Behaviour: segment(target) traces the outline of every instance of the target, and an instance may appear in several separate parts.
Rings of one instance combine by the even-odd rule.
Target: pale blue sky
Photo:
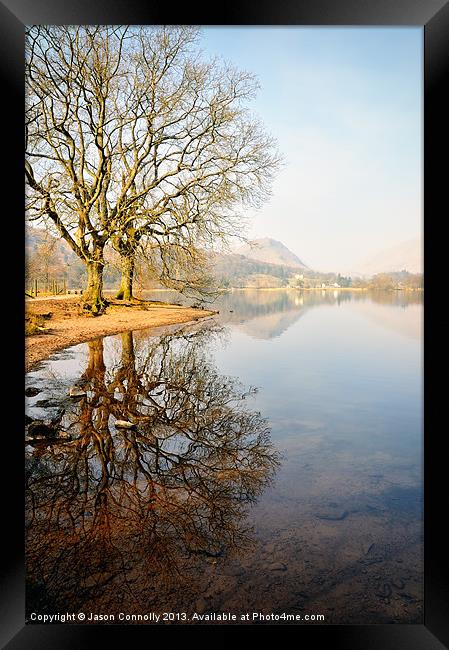
[[[250,237],[269,237],[281,240],[314,269],[342,271],[357,270],[358,261],[405,240],[422,236],[422,28],[418,28],[206,27],[202,30],[201,47],[206,55],[218,55],[242,69],[255,73],[262,84],[252,110],[261,118],[269,132],[276,138],[286,161],[274,185],[272,198],[263,208],[252,213]]]

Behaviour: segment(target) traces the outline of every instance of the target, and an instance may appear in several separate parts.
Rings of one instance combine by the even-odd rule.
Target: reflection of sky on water
[[[245,387],[256,386],[260,391],[244,398],[249,408],[257,410],[269,421],[272,441],[284,456],[273,486],[264,491],[250,512],[250,519],[256,528],[259,546],[257,558],[245,565],[245,582],[252,587],[252,599],[236,590],[232,602],[255,606],[263,591],[261,576],[266,575],[267,552],[271,560],[289,566],[271,597],[288,610],[297,579],[315,586],[303,590],[317,607],[336,599],[337,621],[418,621],[422,594],[421,542],[422,488],[422,343],[421,338],[422,294],[399,292],[385,293],[347,292],[240,291],[221,296],[216,306],[227,331],[225,338],[205,340],[202,352],[225,376],[237,377]],[[65,393],[85,370],[88,357],[85,343],[55,355],[53,359],[28,376],[29,385],[45,387],[40,395],[28,399],[29,405]],[[346,570],[349,587],[345,595],[320,596],[318,575],[335,571],[341,576]],[[120,364],[120,335],[103,339],[107,378]],[[190,445],[181,434],[160,442],[167,453],[183,455]],[[366,618],[357,618],[358,587],[372,599]],[[377,596],[389,583],[409,585],[395,598]],[[136,352],[152,338],[143,330],[134,334]],[[168,292],[152,292],[152,296],[163,301],[173,299]],[[33,409],[36,416],[48,415],[48,409]]]
[[[266,340],[251,338],[249,333],[236,328],[226,349],[217,350],[216,359],[223,371],[240,376],[243,382],[259,386],[257,405],[271,422],[273,440],[288,454],[277,481],[287,480],[300,483],[302,497],[314,491],[308,478],[304,483],[298,475],[296,462],[310,450],[320,450],[313,459],[315,473],[325,485],[334,473],[333,487],[337,489],[355,473],[385,472],[386,467],[404,483],[421,486],[422,416],[422,341],[410,332],[418,333],[422,317],[422,305],[410,303],[408,295],[402,305],[397,295],[394,303],[371,301],[367,295],[331,304],[325,302],[308,308],[307,300],[310,294],[305,294],[302,313],[281,336]]]
[[[413,305],[404,310],[391,306],[371,304],[370,308],[379,312],[376,319],[367,318],[365,305],[347,301],[336,308],[322,305],[320,309],[305,309],[301,319],[295,322],[279,337],[265,341],[255,339],[235,328],[229,346],[216,352],[221,369],[240,376],[243,381],[264,387],[259,395],[272,414],[279,412],[285,416],[286,408],[296,412],[319,413],[321,421],[325,415],[330,426],[338,412],[340,425],[343,418],[349,418],[356,422],[362,415],[375,420],[365,421],[362,426],[381,425],[389,415],[398,421],[408,415],[407,429],[410,422],[414,422],[414,429],[420,430],[421,364],[421,341],[412,340],[407,336],[409,320],[420,320],[419,306]],[[397,312],[396,321],[403,329],[386,327],[381,319],[385,310],[388,323],[389,312]]]
[[[322,443],[338,449],[340,454],[348,447],[353,460],[366,453],[376,454],[400,465],[413,464],[419,467],[422,429],[421,341],[418,337],[422,316],[421,294],[377,294],[374,301],[367,293],[352,294],[332,292],[306,293],[278,291],[255,292],[250,290],[226,295],[219,300],[220,320],[226,322],[231,334],[225,344],[214,344],[213,351],[217,363],[223,373],[239,377],[244,384],[257,386],[261,389],[255,398],[257,407],[270,419],[272,434],[281,447],[291,448],[293,438],[310,435],[310,425],[322,436]],[[66,392],[84,370],[87,357],[86,346],[82,344],[58,354],[44,369],[30,374],[29,381],[35,385],[43,378],[58,377],[55,387],[27,400],[30,405],[52,396],[61,389]],[[119,337],[107,337],[104,342],[106,358],[117,355]],[[166,299],[170,294],[161,291],[160,297]],[[43,408],[37,412],[40,417],[46,413]]]
[[[321,444],[334,449],[337,463],[340,456],[353,461],[367,453],[386,462],[420,467],[422,421],[421,342],[418,337],[422,316],[421,294],[377,294],[373,298],[365,293],[322,292],[306,293],[279,291],[250,291],[227,294],[219,300],[220,320],[226,322],[230,332],[226,344],[213,344],[215,360],[222,372],[240,378],[243,383],[260,387],[255,404],[270,420],[273,437],[282,448],[292,449],[302,436],[310,436],[310,426],[320,436]],[[82,344],[57,354],[44,370],[30,373],[29,380],[36,385],[36,379],[58,377],[57,385],[34,398],[27,398],[29,405],[52,396],[61,389],[66,391],[82,373],[86,363],[86,346]],[[106,358],[116,356],[119,348],[118,337],[107,337],[104,342]],[[160,296],[165,300],[170,294],[161,291]],[[38,411],[39,416],[46,414],[43,409]],[[351,471],[349,466],[341,471]]]

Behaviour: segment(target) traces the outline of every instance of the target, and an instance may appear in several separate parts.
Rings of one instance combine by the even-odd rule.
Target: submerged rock
[[[225,576],[229,576],[238,577],[244,574],[245,572],[244,568],[241,566],[232,566],[234,567],[229,567],[225,569]]]
[[[41,392],[41,390],[35,387],[30,386],[25,389],[25,396],[29,397],[33,397],[37,395]]]
[[[55,432],[55,434],[51,436],[46,435],[41,433],[33,433],[33,435],[29,435],[25,436],[25,443],[31,444],[45,441],[48,444],[54,444],[60,442],[64,442],[73,440],[73,436],[65,432]]]
[[[366,545],[366,549],[364,555],[368,555],[373,551],[375,544],[373,543],[371,543]]]
[[[35,435],[37,436],[25,436],[25,443],[30,444],[34,444],[32,443],[43,441],[48,439],[44,436],[40,435]]]
[[[58,436],[58,431],[54,424],[46,422],[42,420],[33,420],[28,426],[27,434],[29,438],[36,439],[41,439],[54,438]]]
[[[69,390],[68,395],[71,397],[83,397],[87,395],[86,391],[85,391],[78,386],[72,386]]]
[[[128,421],[122,420],[116,420],[115,423],[115,427],[117,428],[130,429],[134,429],[136,426],[136,424]]]
[[[47,399],[39,400],[33,404],[33,407],[42,408],[50,408],[59,407],[61,403],[59,400],[53,399],[49,398],[51,399]]]
[[[350,513],[346,510],[342,511],[344,512],[338,512],[334,513],[332,512],[328,513],[316,514],[316,517],[319,519],[329,521],[341,521],[345,519],[349,514]]]

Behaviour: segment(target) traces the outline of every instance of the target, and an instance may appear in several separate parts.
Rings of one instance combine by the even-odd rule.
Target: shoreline
[[[26,316],[43,316],[45,331],[38,334],[31,334],[25,337],[25,373],[29,372],[56,352],[65,348],[92,340],[99,337],[117,334],[125,331],[147,329],[154,330],[173,325],[192,323],[204,318],[214,316],[217,312],[153,301],[144,301],[140,303],[124,303],[112,302],[108,307],[105,314],[98,317],[89,317],[79,313],[79,296],[69,296],[64,299],[55,297],[26,302]]]
[[[313,291],[317,292],[326,291],[339,291],[354,292],[377,291],[385,291],[390,293],[401,292],[424,292],[424,288],[399,288],[387,289],[379,287],[334,287],[330,286],[322,287],[303,287],[303,288],[287,286],[283,287],[257,287],[248,286],[244,287],[227,287],[224,293],[230,293],[238,291],[246,291],[250,290],[265,291],[287,291],[306,292]],[[159,293],[163,292],[172,293],[177,293],[175,289],[164,289],[145,289],[144,291],[148,293],[152,292]]]
[[[270,291],[289,290],[298,292],[309,291],[366,291],[370,288],[366,287],[333,287],[329,286],[325,287],[304,287],[302,288],[286,286],[287,287],[234,287],[230,288],[230,292],[237,291],[255,290],[260,291]]]
[[[281,291],[289,290],[299,292],[306,292],[313,291],[317,292],[328,291],[346,291],[350,292],[369,291],[384,291],[393,293],[398,291],[411,292],[423,292],[424,288],[412,288],[390,289],[385,289],[378,287],[337,287],[328,286],[324,287],[306,287],[302,288],[294,287],[232,287],[228,289],[230,292],[251,290],[264,291]]]

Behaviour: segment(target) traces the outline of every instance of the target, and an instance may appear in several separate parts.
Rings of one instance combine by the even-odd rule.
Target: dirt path
[[[102,336],[114,334],[124,331],[158,327],[197,320],[215,314],[215,312],[157,302],[146,302],[135,304],[113,302],[102,316],[94,318],[80,314],[79,303],[79,295],[62,299],[61,297],[26,301],[26,315],[44,315],[44,332],[27,336],[25,340],[25,359],[26,373],[39,362],[47,358],[55,351]]]

